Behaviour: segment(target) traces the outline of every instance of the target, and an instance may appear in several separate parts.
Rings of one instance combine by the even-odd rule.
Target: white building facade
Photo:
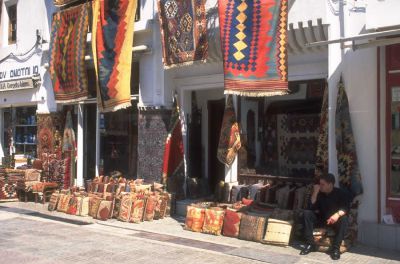
[[[252,160],[252,167],[262,164],[264,148],[262,137],[265,128],[264,115],[269,106],[278,105],[278,101],[302,100],[308,98],[309,88],[315,83],[323,88],[327,81],[329,93],[329,171],[337,175],[337,166],[335,132],[335,118],[337,91],[337,84],[341,75],[344,81],[349,101],[351,117],[364,190],[359,209],[359,240],[376,246],[400,250],[400,227],[380,224],[382,216],[388,213],[400,214],[400,182],[398,157],[400,150],[399,120],[400,82],[400,53],[399,49],[400,17],[396,12],[400,9],[400,2],[396,0],[342,0],[290,0],[288,33],[289,39],[289,81],[299,91],[284,98],[273,98],[258,100],[235,97],[234,101],[242,132],[253,145],[249,149],[248,160]],[[218,143],[218,120],[222,117],[225,97],[224,93],[223,70],[219,38],[217,0],[208,0],[206,5],[208,10],[209,57],[207,62],[165,70],[163,66],[160,30],[157,12],[157,0],[142,0],[139,7],[141,15],[136,23],[133,52],[138,90],[132,93],[137,138],[129,141],[135,147],[134,154],[128,162],[136,164],[132,176],[152,180],[160,180],[164,142],[168,128],[168,121],[174,90],[179,94],[182,115],[187,177],[205,178],[210,186],[221,180],[234,184],[240,179],[241,170],[238,158],[229,169],[218,163],[213,155]],[[51,16],[57,9],[50,0],[3,0],[0,27],[0,85],[12,85],[17,79],[30,80],[40,78],[40,86],[27,85],[24,89],[16,90],[11,88],[0,90],[1,156],[5,156],[9,150],[5,138],[7,113],[19,107],[34,107],[36,113],[47,113],[59,111],[64,106],[56,104],[48,71]],[[85,180],[102,173],[102,167],[108,158],[103,155],[102,122],[105,117],[97,111],[94,99],[73,105],[76,116],[76,129],[78,146],[77,185],[83,185]],[[10,21],[15,19],[12,8],[16,5],[16,35],[13,41]],[[197,135],[188,133],[195,122],[199,123]],[[97,147],[87,147],[90,138]],[[198,160],[200,164],[194,165],[189,158]],[[91,124],[93,129],[89,135],[86,131]],[[194,139],[200,144],[191,148]],[[93,157],[91,162],[86,159],[88,155]],[[24,125],[34,125],[25,121]]]

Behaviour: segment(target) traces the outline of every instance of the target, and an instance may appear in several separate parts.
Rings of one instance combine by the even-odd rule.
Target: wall
[[[0,64],[0,71],[5,71],[27,67],[38,66],[42,84],[39,89],[34,89],[4,92],[0,93],[0,107],[7,107],[11,105],[18,106],[18,105],[37,104],[38,108],[38,112],[45,113],[51,111],[55,111],[56,107],[52,93],[52,88],[50,79],[44,65],[48,60],[48,43],[50,40],[50,35],[49,31],[50,25],[50,20],[55,9],[51,0],[42,1],[32,0],[14,1],[16,0],[7,0],[3,2],[3,14],[1,20],[0,32],[1,37],[0,44],[0,59],[6,57],[9,53],[18,54],[24,54],[24,56],[13,57],[6,60]],[[9,5],[17,2],[17,39],[16,44],[8,45],[8,18],[5,6]],[[35,46],[37,39],[37,29],[43,41],[44,39],[47,43]],[[8,75],[6,80],[16,79],[22,77],[17,77],[13,78]],[[32,14],[42,14],[34,19],[32,19]],[[30,75],[25,77],[33,76],[32,69]]]
[[[337,165],[335,131],[334,123],[335,117],[337,93],[337,84],[341,74],[343,77],[350,107],[350,112],[356,144],[358,158],[364,189],[364,193],[361,197],[361,204],[359,210],[359,222],[370,221],[377,221],[378,192],[377,185],[377,168],[378,164],[377,157],[377,101],[376,97],[377,81],[377,59],[376,48],[372,48],[353,51],[349,49],[341,49],[340,44],[329,45],[329,76],[328,80],[329,90],[329,123],[330,127],[329,134],[329,141],[330,145],[329,154],[329,166],[331,172],[337,175]],[[364,29],[366,21],[366,17],[365,10],[360,9],[356,10],[350,1],[345,4],[341,2],[333,6],[333,10],[327,3],[328,14],[329,30],[329,39],[336,39],[342,37],[348,37],[360,34]]]
[[[369,0],[367,4],[365,4],[366,1],[364,0],[363,3],[366,8],[366,30],[372,30],[383,27],[389,27],[396,26],[400,25],[400,17],[397,10],[400,10],[400,2],[397,0]]]

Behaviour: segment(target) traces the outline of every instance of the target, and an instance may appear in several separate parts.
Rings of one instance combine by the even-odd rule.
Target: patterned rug
[[[61,143],[59,138],[62,122],[59,114],[55,113],[49,114],[37,114],[37,140],[38,138],[37,147],[37,158],[42,159],[43,153],[54,153],[57,148]]]
[[[68,189],[74,183],[75,175],[75,166],[76,154],[76,150],[77,144],[76,146],[75,132],[73,128],[72,116],[70,111],[68,111],[67,114],[65,128],[64,126],[63,144],[62,149],[65,159],[64,189]]]
[[[102,112],[116,111],[131,106],[131,78],[132,50],[134,31],[134,22],[137,5],[137,0],[93,0],[93,7],[92,46],[96,77],[97,75],[98,104]]]
[[[336,121],[336,141],[338,165],[339,183],[340,187],[346,189],[355,196],[362,194],[363,190],[358,162],[356,146],[352,128],[349,104],[346,92],[343,84],[341,81],[338,85],[338,93],[336,113],[335,123]]]
[[[315,170],[314,174],[316,179],[319,179],[323,175],[328,173],[328,135],[328,89],[326,86],[324,93],[321,111],[320,118],[320,125],[319,132],[318,145],[316,155],[316,159]]]
[[[256,0],[252,1],[238,0],[218,0],[221,42],[221,46],[224,60],[225,90],[225,94],[234,94],[246,96],[270,96],[286,94],[288,89],[287,74],[287,52],[286,48],[287,40],[287,19],[288,13],[287,0]]]
[[[311,177],[314,175],[316,155],[315,155],[318,143],[319,127],[319,114],[312,113],[306,114],[286,113],[280,114],[272,113],[268,113],[266,119],[264,137],[264,156],[265,168],[268,173],[274,175],[283,175],[295,177]]]
[[[279,163],[280,171],[283,175],[294,176],[298,177],[307,175],[308,177],[312,177],[315,167],[315,155],[318,143],[318,134],[319,114],[281,114],[277,116],[278,124],[278,139]]]
[[[238,151],[241,147],[240,133],[238,123],[236,119],[235,110],[234,111],[233,100],[232,95],[229,95],[227,101],[224,113],[222,124],[220,137],[218,147],[217,156],[218,160],[228,166],[229,166],[233,163],[235,158]]]
[[[86,3],[81,5],[64,10],[55,14],[53,18],[51,33],[51,42],[50,74],[53,84],[56,101],[65,103],[79,101],[87,98],[88,94],[88,82],[85,64],[85,55],[87,35],[89,20],[89,4]]]
[[[158,0],[158,6],[163,53],[163,61],[166,68],[182,64],[189,64],[199,60],[206,60],[208,48],[207,33],[207,27],[205,5],[206,0]]]
[[[166,140],[164,153],[163,164],[163,169],[162,174],[163,184],[166,184],[168,192],[176,194],[176,200],[184,199],[184,192],[183,187],[185,175],[184,166],[184,150],[181,127],[180,112],[177,100],[174,97],[174,108],[172,112],[169,132]]]

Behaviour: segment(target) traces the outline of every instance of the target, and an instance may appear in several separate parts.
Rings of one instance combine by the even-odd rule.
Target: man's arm
[[[319,210],[318,193],[319,195],[320,185],[317,184],[313,186],[313,190],[310,201],[309,208],[311,210]]]
[[[327,225],[336,223],[339,219],[341,217],[347,214],[349,214],[348,213],[350,209],[350,203],[349,196],[344,191],[340,191],[342,192],[339,192],[338,201],[339,208],[337,212],[335,212],[327,221]]]

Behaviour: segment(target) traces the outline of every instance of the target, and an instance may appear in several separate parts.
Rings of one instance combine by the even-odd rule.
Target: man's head
[[[333,174],[329,173],[320,177],[320,191],[323,193],[329,193],[332,191],[335,184],[335,178]]]

